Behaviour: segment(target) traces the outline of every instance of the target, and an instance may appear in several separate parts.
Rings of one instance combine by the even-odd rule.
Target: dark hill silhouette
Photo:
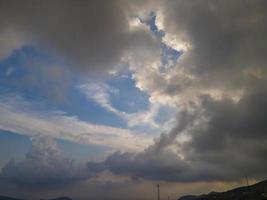
[[[63,197],[65,196],[61,197],[60,197],[52,199],[39,199],[42,200],[73,200],[71,198],[67,197]]]
[[[1,196],[0,194],[0,200],[22,200],[24,199],[20,199],[6,196]]]
[[[178,199],[181,200],[193,200],[197,198],[197,196],[193,195],[188,195],[184,196]]]
[[[187,195],[189,196],[184,196],[178,199],[179,200],[227,200],[267,200],[267,180],[260,182],[250,186],[241,187],[224,192],[212,192],[208,194],[197,196],[193,196]]]
[[[1,196],[0,194],[0,200],[23,200],[25,199],[21,199],[5,196]],[[73,200],[71,198],[67,197],[57,197],[59,198],[49,199],[39,199],[42,200]]]

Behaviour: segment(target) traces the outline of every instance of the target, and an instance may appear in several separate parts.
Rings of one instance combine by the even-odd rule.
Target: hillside
[[[178,199],[179,200],[227,200],[267,200],[267,180],[266,180],[250,186],[242,187],[241,187],[224,192],[214,192],[207,194],[198,196],[194,196],[188,195],[189,196],[184,196]]]

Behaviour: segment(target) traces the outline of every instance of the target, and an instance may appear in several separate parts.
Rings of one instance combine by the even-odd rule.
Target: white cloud
[[[119,91],[116,89],[111,87],[104,83],[85,83],[87,84],[80,85],[78,88],[85,94],[87,98],[93,100],[108,111],[113,113],[115,114],[127,122],[128,127],[133,128],[145,126],[149,128],[155,130],[155,129],[159,130],[155,132],[161,132],[164,125],[164,124],[168,124],[168,122],[162,123],[160,123],[156,121],[156,117],[158,116],[160,108],[165,105],[155,102],[150,102],[149,101],[150,105],[148,110],[144,110],[132,113],[128,113],[119,110],[113,106],[111,101],[110,98],[110,93],[115,93],[119,94]]]
[[[59,138],[69,140],[80,143],[100,145],[110,147],[116,150],[129,151],[137,151],[142,149],[152,142],[152,138],[146,137],[139,133],[139,134],[126,129],[111,127],[112,126],[98,125],[81,120],[76,116],[69,116],[65,113],[60,111],[49,111],[45,113],[37,112],[32,109],[33,105],[20,99],[0,98],[0,129],[18,133],[29,136],[33,136],[39,134],[51,136],[54,138]]]

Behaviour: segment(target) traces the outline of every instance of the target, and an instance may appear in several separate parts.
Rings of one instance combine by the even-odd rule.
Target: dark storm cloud
[[[266,68],[267,62],[265,54],[267,47],[267,22],[266,1],[259,0],[253,1],[200,1],[170,1],[166,3],[165,24],[167,31],[181,37],[185,38],[192,46],[187,59],[182,63],[191,68],[191,73],[199,80],[200,90],[213,89],[227,94],[234,88],[235,92],[216,100],[211,97],[199,97],[202,104],[200,109],[204,111],[203,116],[207,119],[191,131],[192,141],[184,144],[185,159],[190,161],[196,168],[203,167],[205,176],[201,176],[200,180],[206,178],[223,180],[236,179],[248,174],[252,177],[266,176],[265,170],[266,164],[266,124],[267,116],[265,111],[267,90],[266,85]],[[241,90],[240,100],[236,102],[230,97],[237,95],[236,90]],[[211,172],[216,172],[214,177]]]
[[[100,167],[96,168],[96,163],[89,162],[87,165],[90,171],[96,171],[100,169],[106,169],[116,174],[121,175],[131,176],[133,179],[144,178],[152,180],[158,180],[175,181],[179,178],[182,179],[186,177],[186,173],[188,165],[180,160],[177,155],[170,151],[163,149],[159,151],[155,151],[154,149],[148,148],[143,152],[137,155],[130,153],[123,153],[117,152],[109,156],[104,163],[98,163]]]
[[[248,79],[248,73],[256,75],[255,71],[257,70],[261,73],[266,74],[266,59],[265,52],[267,52],[267,28],[265,24],[267,23],[267,15],[266,10],[267,6],[266,1],[262,0],[250,1],[244,1],[240,0],[228,2],[229,1],[213,1],[209,0],[185,1],[181,0],[179,1],[167,1],[161,4],[162,7],[164,31],[168,34],[176,36],[180,40],[186,42],[190,47],[179,60],[179,67],[187,71],[191,76],[195,77],[194,81],[189,79],[179,84],[174,80],[169,82],[167,86],[158,85],[169,95],[179,94],[183,97],[183,91],[188,90],[200,90],[200,91],[217,89],[224,90],[229,93],[250,86],[255,83]],[[183,78],[178,77],[180,81]]]
[[[267,49],[267,42],[266,37],[267,29],[266,25],[267,19],[267,14],[266,12],[267,4],[265,0],[247,1],[240,0],[232,1],[226,1],[199,0],[195,1],[169,1],[166,3],[165,24],[167,30],[177,35],[183,35],[192,45],[193,50],[192,55],[193,61],[197,71],[200,73],[211,73],[217,70],[223,70],[235,68],[243,68],[253,66],[265,66],[266,60],[265,53]]]
[[[39,136],[35,138],[34,137],[32,147],[26,155],[25,159],[21,162],[17,162],[11,161],[4,166],[0,175],[0,182],[10,183],[22,187],[30,187],[43,188],[56,186],[60,186],[73,183],[79,181],[89,178],[92,174],[89,173],[87,169],[84,165],[80,165],[73,160],[70,160],[61,156],[56,144],[51,138],[43,137]]]
[[[197,125],[188,131],[192,138],[189,142],[185,142],[181,146],[184,158],[182,159],[174,152],[167,148],[175,142],[175,137],[184,130],[180,129],[182,120],[178,122],[177,126],[166,136],[162,136],[151,146],[139,154],[121,153],[116,153],[108,157],[104,163],[99,164],[100,167],[93,169],[88,162],[89,169],[93,171],[103,169],[107,169],[116,174],[125,175],[129,175],[133,178],[146,178],[152,180],[158,180],[184,182],[205,181],[230,181],[242,179],[246,174],[251,178],[259,178],[267,176],[266,172],[267,162],[267,140],[266,136],[267,126],[266,124],[267,116],[265,109],[267,100],[267,91],[264,87],[247,94],[238,104],[229,99],[224,99],[216,101],[209,97],[203,97],[203,117],[210,119]],[[198,119],[188,118],[188,124]],[[172,142],[167,142],[166,138],[170,138],[174,136]]]
[[[246,175],[252,178],[259,178],[266,177],[267,159],[267,127],[266,122],[267,118],[266,109],[267,104],[266,71],[267,60],[265,54],[267,50],[267,6],[266,1],[219,1],[199,0],[197,1],[167,1],[163,3],[164,24],[166,33],[170,33],[189,42],[191,47],[183,56],[182,60],[179,64],[188,70],[195,78],[190,84],[190,89],[196,87],[198,102],[189,116],[195,117],[183,117],[177,118],[177,124],[168,134],[164,134],[151,146],[139,154],[116,153],[110,156],[101,166],[117,174],[125,174],[134,177],[156,180],[162,180],[183,182],[198,181],[231,181],[241,179]],[[158,88],[165,87],[165,95],[175,96],[175,93],[183,97],[183,91],[187,89],[187,85],[177,85],[177,80],[173,79],[165,86],[158,85]],[[184,155],[181,159],[173,150],[176,138],[176,137],[185,130],[191,139],[176,146]],[[222,95],[216,99],[210,92],[204,92],[211,89]],[[170,95],[168,86],[172,87]],[[189,103],[188,110],[193,109]],[[239,95],[235,91],[242,91]]]
[[[179,179],[182,181],[187,181],[188,172],[190,171],[190,165],[180,159],[175,152],[172,151],[166,148],[173,144],[177,135],[183,131],[191,125],[192,119],[194,118],[193,114],[186,111],[182,111],[178,116],[179,122],[175,128],[170,132],[168,134],[162,133],[159,138],[155,139],[155,143],[147,148],[141,153],[137,154],[131,153],[125,153],[117,152],[109,156],[104,162],[100,163],[88,162],[87,164],[88,170],[97,173],[101,172],[107,169],[116,174],[123,175],[127,175],[133,178],[145,178],[155,180],[175,181]]]
[[[182,133],[182,131],[187,130],[185,129],[192,125],[193,120],[196,116],[195,117],[196,113],[188,113],[190,112],[183,110],[185,111],[180,111],[178,116],[177,119],[178,123],[168,134],[164,133],[162,133],[158,139],[155,139],[155,144],[150,147],[150,148],[154,148],[156,150],[160,150],[174,143],[176,138],[178,134]]]
[[[203,130],[196,130],[192,133],[193,135],[192,141],[187,144],[186,151],[190,160],[194,160],[198,162],[206,163],[223,167],[220,171],[224,172],[229,171],[235,172],[232,177],[241,178],[242,174],[247,174],[251,176],[266,176],[267,158],[267,139],[266,135],[267,131],[267,124],[266,126],[267,115],[265,110],[267,99],[267,94],[266,85],[260,88],[256,88],[240,100],[239,104],[226,99],[219,101],[215,101],[210,98],[204,99],[203,106],[206,111],[205,115],[209,117],[208,128]],[[263,85],[267,84],[264,80]]]
[[[157,47],[154,40],[148,32],[140,30],[130,32],[127,19],[127,6],[122,2],[116,0],[112,1],[63,1],[59,0],[53,1],[6,1],[4,0],[0,2],[0,25],[1,29],[0,33],[7,31],[18,34],[25,39],[25,44],[34,43],[48,48],[61,56],[75,67],[89,69],[92,71],[105,70],[110,69],[119,62],[125,51],[132,47],[131,44],[143,46],[144,48]],[[9,38],[6,43],[10,42],[15,38]]]
[[[96,172],[107,169],[116,174],[124,175],[128,175],[134,178],[144,178],[152,180],[159,180],[183,182],[208,181],[232,181],[242,179],[246,175],[251,178],[260,179],[267,176],[266,170],[267,164],[267,124],[266,126],[267,114],[265,108],[267,105],[267,94],[266,81],[262,81],[259,86],[246,93],[239,102],[234,102],[232,99],[224,98],[220,100],[215,100],[208,96],[201,97],[201,112],[195,110],[196,117],[182,117],[178,118],[177,124],[169,133],[161,136],[155,143],[139,154],[121,153],[116,153],[108,157],[105,162],[99,163],[99,167],[95,164],[88,163],[89,169]],[[189,135],[191,135],[191,140],[178,145],[182,150],[184,159],[182,159],[173,151],[169,149],[170,145],[175,144],[176,136],[186,129],[185,123],[191,125],[200,118],[206,119],[197,123],[187,130]],[[191,116],[187,114],[184,116]]]

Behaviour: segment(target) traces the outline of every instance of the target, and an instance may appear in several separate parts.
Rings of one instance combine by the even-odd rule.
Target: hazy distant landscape
[[[260,182],[250,186],[246,186],[233,189],[228,191],[222,192],[210,192],[209,194],[193,195],[188,195],[178,198],[178,200],[215,200],[213,199],[222,200],[263,200],[267,199],[267,180]],[[0,200],[21,200],[23,199],[19,199],[0,195]],[[67,197],[57,197],[59,198],[49,199],[39,199],[42,200],[72,200],[71,198]]]

